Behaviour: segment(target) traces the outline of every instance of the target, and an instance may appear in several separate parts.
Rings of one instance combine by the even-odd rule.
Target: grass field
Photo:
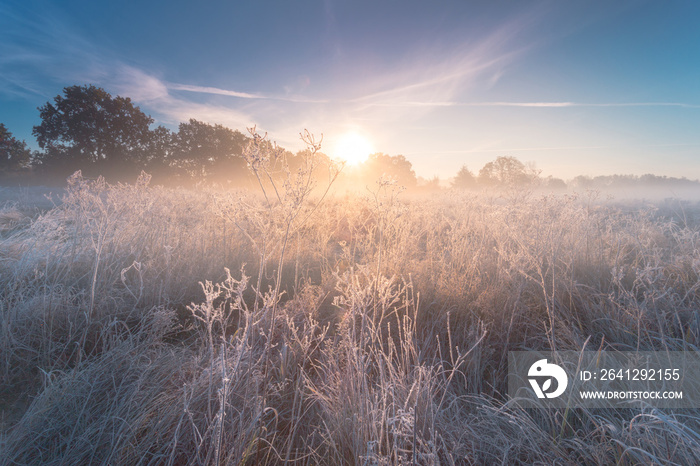
[[[644,464],[700,464],[700,412],[666,412],[647,406],[625,410],[524,410],[507,402],[507,352],[530,349],[581,350],[586,339],[591,349],[697,351],[700,340],[700,238],[696,205],[678,202],[654,205],[604,200],[595,194],[546,196],[518,191],[484,194],[449,191],[415,198],[382,181],[364,195],[317,196],[286,185],[273,202],[249,192],[152,188],[145,176],[133,185],[111,185],[74,176],[61,203],[38,208],[27,199],[6,203],[0,214],[0,464],[8,464]]]

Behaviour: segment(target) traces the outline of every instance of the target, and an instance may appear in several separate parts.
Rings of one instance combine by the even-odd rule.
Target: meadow
[[[616,202],[594,192],[550,195],[522,190],[475,192],[449,190],[415,197],[385,178],[360,194],[342,194],[313,187],[310,171],[287,172],[282,182],[264,178],[265,155],[248,153],[250,166],[261,168],[260,192],[152,187],[145,173],[133,184],[112,185],[75,174],[54,206],[37,210],[27,201],[6,202],[0,213],[0,464],[700,464],[700,413],[694,410],[668,412],[643,404],[624,410],[525,410],[507,401],[507,351],[591,349],[697,351],[700,340],[700,229],[697,204]]]

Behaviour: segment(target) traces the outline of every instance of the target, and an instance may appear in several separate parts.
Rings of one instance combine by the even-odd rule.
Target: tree
[[[175,135],[168,129],[162,126],[158,126],[150,132],[148,144],[147,145],[144,170],[153,176],[154,180],[158,182],[177,183],[178,179],[176,170],[172,167],[176,151],[176,146]]]
[[[162,126],[159,126],[151,131],[147,146],[147,151],[146,162],[149,167],[153,165],[159,166],[170,163],[174,156],[176,149],[175,137],[170,130]]]
[[[146,165],[151,137],[149,126],[153,123],[153,119],[145,114],[126,97],[113,97],[103,89],[91,85],[65,87],[63,96],[59,95],[54,98],[54,103],[48,102],[39,108],[42,123],[32,129],[39,145],[45,151],[40,161],[51,169],[60,164],[76,168],[98,167],[102,169],[124,169],[139,170]]]
[[[565,181],[559,178],[554,177],[550,176],[544,180],[544,187],[550,190],[555,191],[563,191],[567,190],[567,185]]]
[[[236,130],[232,130],[221,125],[211,125],[191,118],[188,123],[180,123],[178,132],[174,137],[174,145],[173,164],[187,173],[190,177],[221,181],[227,181],[240,179],[247,174],[246,163],[242,156],[242,152],[247,140],[246,136]]]
[[[476,185],[476,178],[472,172],[468,169],[466,165],[463,165],[460,169],[455,177],[452,181],[452,188],[465,189],[473,187]]]
[[[363,163],[362,168],[363,172],[371,178],[377,178],[383,174],[394,178],[398,184],[407,188],[412,188],[416,186],[417,182],[416,174],[412,168],[412,164],[402,155],[392,156],[381,153],[376,153],[369,156],[368,160]]]
[[[589,176],[583,175],[578,175],[570,183],[573,188],[578,189],[590,189],[594,188],[594,183],[593,179]]]
[[[29,167],[30,161],[31,153],[27,146],[25,141],[20,141],[16,139],[4,124],[0,123],[0,172],[6,172],[24,169]]]
[[[322,186],[328,182],[329,173],[333,173],[337,166],[327,155],[321,152],[307,149],[298,151],[294,155],[287,150],[282,154],[286,165],[286,169],[292,172],[298,172],[307,169],[308,161],[313,159],[315,168],[313,176],[316,183]]]
[[[502,185],[507,186],[522,185],[530,183],[536,175],[529,172],[524,164],[514,157],[508,156],[499,156],[496,160],[488,163],[479,171],[479,183],[487,185]]]

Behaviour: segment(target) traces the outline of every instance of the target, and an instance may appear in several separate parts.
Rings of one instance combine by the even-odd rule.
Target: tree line
[[[41,182],[61,182],[76,170],[81,170],[85,176],[103,175],[110,181],[131,181],[143,170],[153,175],[155,181],[167,184],[188,185],[201,181],[243,185],[252,179],[242,153],[251,136],[218,124],[213,125],[193,119],[180,123],[176,133],[163,126],[153,127],[154,119],[147,115],[127,97],[113,96],[103,89],[92,85],[64,87],[63,93],[38,108],[41,121],[32,131],[40,150],[31,151],[25,141],[18,141],[4,124],[0,123],[0,177],[32,176]],[[550,189],[567,189],[567,183],[557,178],[542,178],[536,168],[509,156],[499,156],[474,173],[464,165],[451,180],[451,187],[465,189],[504,186],[543,186]],[[406,157],[375,153],[345,182],[349,185],[356,184],[358,178],[367,181],[383,174],[393,177],[400,184],[408,188],[439,189],[439,179],[420,182]],[[658,185],[697,185],[696,181],[647,175],[640,177],[616,175],[592,178],[580,176],[569,182],[569,186],[589,188],[646,184]],[[304,154],[282,151],[291,167]],[[331,160],[321,154],[329,165]]]
[[[222,181],[242,179],[247,169],[241,155],[247,138],[240,132],[220,125],[212,125],[192,119],[180,124],[176,133],[163,126],[152,127],[154,120],[143,112],[128,97],[112,96],[103,89],[92,85],[66,87],[63,93],[39,108],[41,123],[32,129],[40,149],[31,158],[31,167],[41,174],[62,176],[80,168],[87,176],[105,175],[114,179],[131,179],[143,169],[159,178],[168,179],[176,183],[186,183],[199,180]]]
[[[239,185],[251,182],[251,173],[241,153],[252,137],[239,131],[216,124],[210,124],[193,119],[180,123],[176,133],[163,126],[153,126],[155,120],[147,115],[127,97],[113,96],[103,89],[93,85],[77,86],[65,87],[63,93],[38,108],[41,121],[32,131],[40,150],[30,151],[25,142],[17,140],[4,124],[0,124],[0,174],[6,179],[10,176],[32,176],[41,182],[52,181],[61,182],[76,170],[81,170],[84,176],[93,177],[102,175],[109,181],[131,181],[143,170],[154,176],[154,181],[176,185],[187,185],[203,181]],[[406,186],[416,186],[416,176],[409,161],[402,156],[392,156],[377,152],[364,165],[364,170],[389,174]],[[294,169],[299,164],[303,151],[296,154],[282,150],[289,169]],[[320,154],[324,163],[331,164],[327,156]]]

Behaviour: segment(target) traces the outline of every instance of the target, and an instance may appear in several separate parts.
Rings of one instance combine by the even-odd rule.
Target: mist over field
[[[158,126],[129,100],[93,86],[71,86],[41,108],[42,123],[33,129],[41,150],[32,151],[1,124],[3,156],[0,225],[0,464],[489,464],[493,463],[692,464],[700,463],[700,419],[696,408],[665,410],[641,400],[622,408],[525,409],[508,393],[509,351],[698,351],[700,335],[700,181],[661,175],[580,175],[568,180],[542,174],[536,165],[502,154],[477,169],[463,165],[450,179],[422,178],[407,157],[376,152],[364,136],[350,132],[334,158],[324,152],[323,138],[305,130],[298,134],[305,147],[294,154],[251,126],[246,133],[192,119],[173,132]]]
[[[410,192],[386,175],[362,192],[334,191],[340,169],[326,163],[314,142],[299,159],[280,158],[262,136],[255,136],[242,152],[258,184],[258,189],[191,188],[152,186],[150,174],[142,173],[134,183],[111,184],[74,173],[49,207],[38,203],[35,191],[27,188],[0,210],[1,308],[2,464],[52,463],[89,464],[281,464],[396,464],[551,463],[623,464],[654,463],[694,464],[700,460],[697,434],[700,423],[696,410],[665,411],[639,401],[626,409],[523,409],[506,398],[508,351],[532,350],[697,351],[700,340],[700,205],[692,200],[615,200],[596,191],[544,193],[526,185]]]
[[[342,158],[326,155],[322,138],[304,129],[299,136],[306,147],[293,154],[253,127],[245,133],[191,119],[173,131],[149,128],[149,118],[126,99],[92,86],[73,86],[42,108],[42,123],[33,129],[43,151],[31,151],[2,126],[6,155],[0,199],[0,464],[488,464],[493,463],[694,464],[700,461],[699,420],[697,409],[664,410],[641,400],[623,409],[526,409],[508,394],[508,358],[512,351],[697,351],[700,340],[700,182],[661,175],[577,176],[569,180],[543,175],[536,165],[502,154],[477,169],[463,165],[450,179],[420,177],[407,157],[376,152],[360,134],[348,137]]]

